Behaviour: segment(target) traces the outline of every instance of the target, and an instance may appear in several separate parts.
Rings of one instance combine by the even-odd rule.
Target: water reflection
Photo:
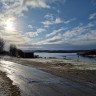
[[[92,62],[96,62],[96,58],[91,58],[79,56],[79,59],[77,53],[35,53],[35,55],[39,55],[39,56],[44,58],[45,56],[46,58],[53,57],[63,59],[75,60],[82,61]]]

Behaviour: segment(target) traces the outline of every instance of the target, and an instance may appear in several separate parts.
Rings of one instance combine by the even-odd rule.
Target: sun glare
[[[13,22],[9,20],[5,23],[6,27],[5,26],[6,30],[12,31],[13,29]]]

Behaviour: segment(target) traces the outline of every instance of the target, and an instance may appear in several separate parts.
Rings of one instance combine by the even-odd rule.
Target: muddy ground
[[[80,83],[87,82],[96,83],[96,69],[95,71],[96,66],[96,62],[94,63],[83,62],[75,61],[67,60],[61,59],[63,60],[57,59],[45,59],[41,58],[33,59],[29,59],[15,58],[7,57],[3,57],[3,59],[17,63],[27,66],[29,66],[41,69],[42,70],[50,73],[57,76],[69,79],[76,82],[82,82]]]
[[[94,63],[76,61],[60,59],[50,59],[46,58],[48,59],[43,58],[29,59],[17,58],[9,57],[3,56],[5,57],[0,58],[8,61],[10,61],[20,64],[27,66],[34,67],[39,69],[50,73],[57,76],[61,77],[77,82],[81,83],[88,82],[95,83],[96,85],[96,61],[95,63],[93,62]],[[0,71],[0,96],[20,96],[20,93],[19,88],[14,85],[12,85],[12,81],[6,76],[6,74]],[[95,86],[94,89],[96,89]]]
[[[20,93],[19,88],[12,84],[12,81],[7,77],[5,73],[0,71],[0,96],[20,96]]]

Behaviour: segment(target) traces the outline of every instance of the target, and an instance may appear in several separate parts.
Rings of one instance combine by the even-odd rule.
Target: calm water
[[[48,58],[49,57],[53,57],[62,59],[66,58],[64,59],[74,60],[78,60],[78,55],[75,53],[35,53],[35,55],[39,55],[40,57],[44,57]],[[83,57],[79,56],[79,61],[85,61],[92,62],[96,62],[96,58],[91,58]]]

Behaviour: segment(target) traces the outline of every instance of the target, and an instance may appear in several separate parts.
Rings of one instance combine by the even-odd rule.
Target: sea
[[[44,52],[40,53],[36,52],[33,54],[38,55],[40,56],[38,57],[47,58],[56,58],[63,59],[74,60],[83,61],[92,62],[96,62],[96,58],[91,58],[79,56],[78,57],[77,53],[48,53]]]

